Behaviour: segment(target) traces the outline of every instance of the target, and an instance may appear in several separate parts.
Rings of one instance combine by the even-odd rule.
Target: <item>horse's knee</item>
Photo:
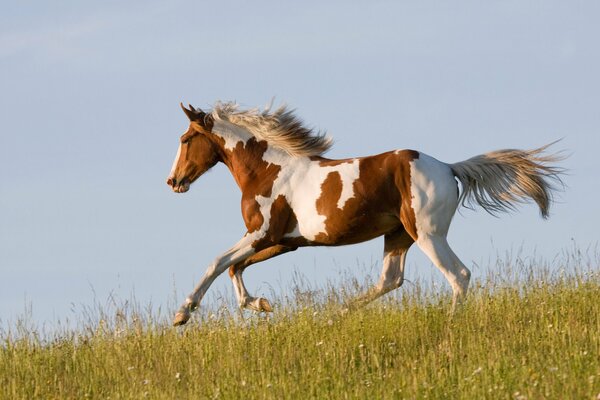
[[[461,287],[463,294],[465,294],[468,288],[470,282],[471,276],[471,272],[468,268],[464,267],[459,271],[459,283]]]

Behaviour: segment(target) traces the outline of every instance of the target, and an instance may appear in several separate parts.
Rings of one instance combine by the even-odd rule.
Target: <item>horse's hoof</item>
[[[186,324],[190,317],[189,313],[179,312],[175,315],[175,317],[173,321],[173,326],[180,326]]]
[[[258,298],[250,297],[245,299],[240,304],[240,308],[252,310],[258,312],[272,312],[272,307],[269,302],[269,301],[263,298]]]
[[[259,298],[259,311],[269,312],[269,313],[273,311],[271,306],[268,300],[263,298]]]

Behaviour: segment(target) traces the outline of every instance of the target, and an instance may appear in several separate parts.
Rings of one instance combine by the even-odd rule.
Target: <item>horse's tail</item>
[[[514,211],[516,204],[525,203],[531,200],[535,201],[540,209],[541,216],[546,219],[549,214],[549,207],[553,200],[553,192],[564,187],[561,177],[565,170],[552,164],[566,158],[564,154],[560,153],[549,154],[544,152],[555,142],[532,150],[522,150],[508,149],[491,152],[473,157],[467,160],[450,165],[451,169],[462,185],[462,192],[459,198],[459,204],[467,207],[477,204],[493,215],[499,212]]]

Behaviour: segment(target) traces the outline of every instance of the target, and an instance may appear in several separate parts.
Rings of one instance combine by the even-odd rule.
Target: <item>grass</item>
[[[352,297],[362,286],[348,280],[342,290],[324,289],[317,291],[298,288],[290,298],[279,299],[280,306],[270,318],[247,314],[242,318],[226,309],[216,313],[203,312],[182,330],[170,327],[167,319],[149,310],[132,310],[130,306],[123,306],[109,313],[101,310],[78,329],[68,329],[49,338],[41,338],[25,324],[1,335],[0,350],[0,397],[10,399],[128,399],[132,398],[165,399],[182,398],[267,399],[345,399],[430,398],[439,399],[597,399],[600,394],[600,274],[592,269],[559,273],[534,268],[507,280],[492,276],[474,285],[467,302],[453,317],[448,314],[449,295],[446,290],[439,294],[429,285],[407,285],[397,294],[357,311],[343,312],[341,294]]]

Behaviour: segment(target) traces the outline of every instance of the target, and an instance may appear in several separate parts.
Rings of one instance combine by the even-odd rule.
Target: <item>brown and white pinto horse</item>
[[[453,305],[466,294],[471,273],[453,252],[446,239],[450,223],[458,205],[478,204],[491,213],[513,209],[515,204],[531,199],[537,203],[543,217],[547,217],[555,184],[560,182],[561,169],[549,164],[560,159],[557,155],[542,154],[548,145],[531,151],[502,150],[477,156],[459,163],[447,164],[415,150],[398,150],[367,157],[333,160],[321,156],[331,145],[331,139],[307,129],[287,108],[240,111],[234,103],[217,103],[210,113],[181,105],[191,124],[181,138],[177,155],[167,182],[176,193],[186,192],[194,181],[218,162],[225,163],[242,191],[242,215],[248,231],[241,240],[213,262],[175,316],[174,325],[185,324],[216,277],[228,268],[240,307],[269,312],[273,309],[267,299],[250,296],[242,280],[243,270],[250,265],[304,246],[335,246],[362,242],[384,235],[383,269],[378,283],[356,301],[364,304],[402,285],[406,253],[414,241],[445,276],[453,288]],[[463,188],[460,195],[457,179]]]

